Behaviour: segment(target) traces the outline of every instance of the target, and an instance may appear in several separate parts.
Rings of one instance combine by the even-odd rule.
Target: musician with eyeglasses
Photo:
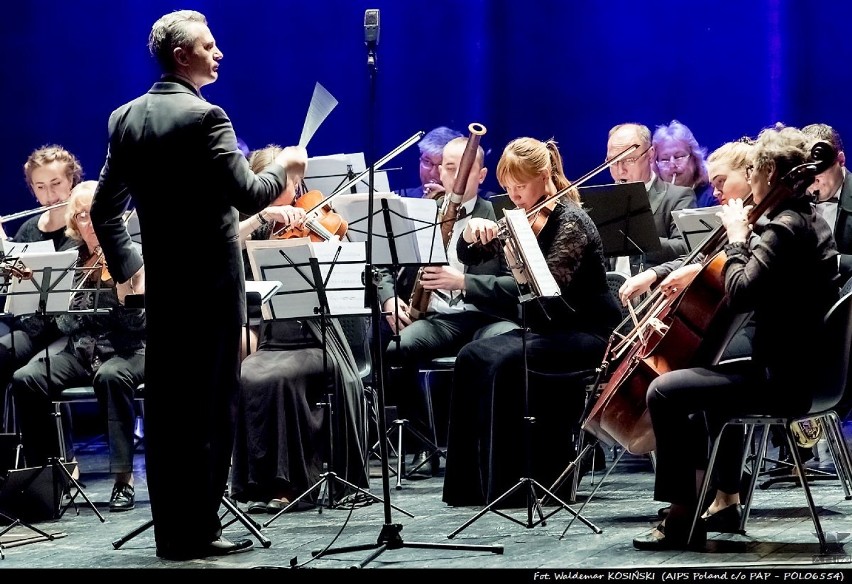
[[[652,142],[656,152],[653,170],[663,181],[675,185],[691,187],[696,195],[696,207],[714,207],[717,203],[709,178],[705,160],[706,149],[702,148],[689,128],[677,120],[673,120],[667,125],[661,125],[656,128]]]
[[[417,144],[419,152],[419,163],[418,168],[420,184],[415,187],[405,188],[395,191],[401,196],[415,198],[438,198],[444,191],[444,187],[441,181],[440,170],[444,147],[450,140],[464,136],[460,131],[444,126],[439,126],[428,132]]]
[[[696,204],[695,193],[692,188],[670,184],[661,179],[652,168],[652,164],[656,159],[657,153],[652,141],[651,133],[647,126],[636,123],[625,123],[614,126],[609,133],[607,144],[606,158],[611,159],[633,144],[640,145],[636,155],[623,159],[609,168],[613,180],[618,183],[642,182],[647,190],[654,222],[661,245],[660,251],[648,252],[638,249],[628,258],[617,258],[613,268],[629,276],[636,274],[643,270],[677,258],[688,251],[686,242],[675,223],[672,212],[680,209],[694,208]]]
[[[145,356],[145,309],[125,308],[124,301],[128,293],[144,293],[144,288],[133,288],[130,283],[116,284],[108,272],[89,213],[97,181],[84,181],[74,188],[66,209],[66,233],[78,246],[79,260],[74,276],[74,286],[78,291],[73,293],[69,312],[57,315],[56,324],[66,340],[62,349],[46,358],[34,359],[13,373],[11,389],[15,397],[16,412],[23,439],[23,452],[28,466],[41,466],[51,458],[60,456],[52,402],[62,390],[71,387],[92,385],[106,421],[109,456],[109,470],[115,480],[109,502],[110,512],[130,511],[136,506],[133,479],[134,428],[136,416],[134,405],[135,389],[143,381]],[[75,460],[70,424],[63,423],[66,460]]]

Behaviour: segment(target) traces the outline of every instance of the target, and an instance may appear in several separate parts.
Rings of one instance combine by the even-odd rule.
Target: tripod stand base
[[[328,488],[330,484],[339,483],[360,493],[377,502],[384,503],[385,500],[339,477],[333,470],[320,475],[320,480],[292,501],[262,526],[267,527],[277,518],[299,504],[301,500],[320,487]],[[410,517],[415,517],[410,513],[391,504],[390,507]],[[329,508],[333,508],[334,505],[329,496]],[[318,503],[317,508],[321,513],[323,505]],[[333,489],[329,489],[329,493],[334,493]]]
[[[233,503],[225,496],[222,496],[222,503],[229,512],[234,515],[234,519],[230,522],[223,525],[223,529],[238,520],[255,536],[264,548],[269,548],[272,542],[260,532],[258,524],[248,517]],[[149,521],[133,530],[124,536],[112,542],[113,548],[117,550],[125,543],[153,526],[153,519]]]
[[[472,518],[447,536],[450,540],[477,520],[490,511],[520,525],[530,528],[540,525],[546,525],[546,520],[563,508],[580,520],[598,534],[602,533],[601,529],[590,522],[547,489],[532,478],[521,478],[518,483],[481,510]],[[527,488],[527,521],[523,522],[497,509],[497,505],[522,488]],[[536,486],[551,499],[557,502],[559,506],[545,515],[536,492]],[[534,520],[533,510],[539,518]]]
[[[406,548],[429,549],[442,549],[472,551],[486,551],[497,554],[503,554],[504,548],[500,545],[449,544],[441,543],[413,542],[405,542],[400,535],[402,524],[384,524],[376,543],[343,547],[324,550],[318,550],[312,551],[312,556],[317,559],[326,555],[370,550],[374,552],[358,564],[350,566],[354,568],[362,568],[388,550]]]

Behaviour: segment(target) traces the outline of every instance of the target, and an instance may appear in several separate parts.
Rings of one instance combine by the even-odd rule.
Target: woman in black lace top
[[[609,334],[621,319],[621,311],[608,288],[601,240],[598,230],[580,204],[578,193],[572,188],[554,205],[545,225],[537,235],[537,242],[561,293],[557,297],[528,300],[520,306],[528,333],[518,330],[468,344],[460,351],[455,366],[443,500],[450,505],[478,505],[490,503],[524,476],[531,476],[541,483],[549,485],[574,457],[572,432],[579,427],[584,383],[554,383],[551,374],[564,374],[594,368],[601,363]],[[507,145],[497,166],[497,178],[517,207],[526,210],[571,185],[564,174],[561,156],[554,140],[544,142],[531,138],[518,138]],[[502,243],[497,237],[497,223],[483,219],[471,219],[458,246],[459,259],[471,265],[498,254],[502,257]],[[524,422],[526,381],[529,389],[529,413],[537,419],[528,429]],[[525,503],[524,491],[517,491],[518,497],[508,497],[505,507]],[[534,432],[529,453],[524,450],[525,431]],[[526,475],[526,457],[530,457],[531,475]]]

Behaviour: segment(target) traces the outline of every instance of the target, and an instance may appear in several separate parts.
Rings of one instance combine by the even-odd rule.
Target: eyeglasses
[[[667,168],[673,165],[680,165],[686,162],[690,158],[691,154],[685,154],[678,156],[673,156],[666,160],[657,160],[657,164],[659,167],[663,167]]]
[[[753,175],[754,170],[754,166],[752,165],[748,165],[745,169],[745,173],[746,181],[750,181]]]
[[[616,166],[620,164],[626,167],[633,167],[639,160],[645,156],[650,149],[650,146],[644,150],[641,154],[635,157],[625,158],[614,164]]]
[[[90,213],[86,211],[82,211],[77,213],[73,216],[75,220],[78,225],[86,225],[91,223]]]
[[[420,165],[425,169],[431,170],[441,165],[441,162],[434,162],[425,157],[420,157]]]

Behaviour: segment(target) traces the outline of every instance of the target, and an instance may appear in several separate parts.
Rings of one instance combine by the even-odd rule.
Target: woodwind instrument
[[[487,130],[482,124],[472,123],[468,127],[470,134],[460,162],[457,174],[451,191],[445,194],[438,218],[444,249],[448,246],[465,192],[468,178],[477,154],[481,137]],[[408,315],[412,321],[418,319],[428,311],[432,291],[424,288],[421,281],[423,270],[422,266],[418,271],[409,301]]]
[[[22,218],[26,217],[57,208],[62,207],[68,204],[68,200],[51,205],[32,209],[3,216],[0,216],[0,223]]]

